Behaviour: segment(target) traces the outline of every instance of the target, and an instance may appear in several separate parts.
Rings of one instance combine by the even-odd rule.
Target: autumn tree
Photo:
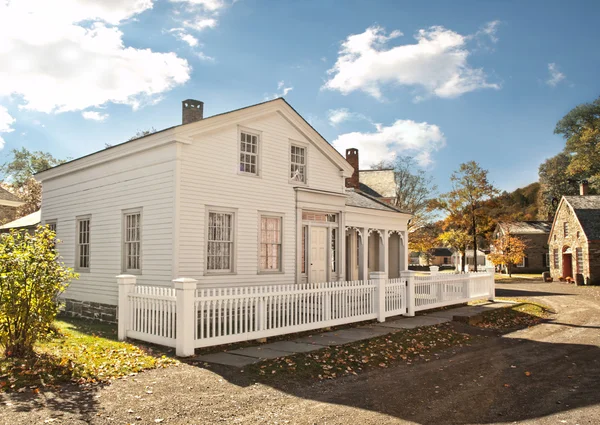
[[[65,160],[54,158],[49,152],[35,151],[30,151],[24,147],[11,150],[12,160],[0,166],[0,170],[4,175],[4,181],[1,185],[26,203],[17,209],[17,215],[21,217],[39,210],[41,203],[41,184],[34,179],[33,175],[65,162]]]
[[[461,253],[462,257],[462,263],[460,269],[463,270],[465,269],[466,259],[466,251],[471,241],[471,237],[467,231],[459,229],[449,229],[439,235],[438,239],[444,246],[452,248]]]
[[[436,202],[436,206],[444,210],[449,214],[451,219],[456,223],[453,227],[455,229],[469,232],[472,239],[472,245],[475,256],[478,249],[478,238],[482,224],[489,220],[484,213],[484,202],[498,194],[497,189],[488,181],[488,171],[481,168],[474,160],[466,163],[461,164],[458,170],[453,173],[450,178],[452,185],[452,190],[442,195]],[[474,260],[474,270],[477,271],[477,262]]]
[[[512,268],[514,265],[522,263],[525,257],[525,252],[527,248],[527,243],[522,239],[513,235],[508,231],[507,231],[494,241],[493,251],[490,255],[490,260],[497,265],[502,265],[507,268],[509,276],[512,277]]]
[[[406,211],[410,211],[413,215],[408,227],[410,234],[432,222],[433,214],[432,210],[429,206],[432,199],[437,191],[437,187],[433,182],[433,178],[417,165],[413,157],[407,156],[399,156],[393,161],[383,161],[373,166],[374,169],[393,169],[394,173],[395,187],[396,191],[394,205],[399,208]]]
[[[427,224],[412,233],[409,238],[409,251],[420,253],[420,257],[424,257],[428,266],[432,257],[431,253],[434,248],[438,246],[438,238],[440,231],[439,227],[433,224]]]

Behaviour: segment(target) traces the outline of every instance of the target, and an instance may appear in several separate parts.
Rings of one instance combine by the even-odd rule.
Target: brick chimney
[[[182,124],[188,124],[194,122],[199,121],[203,119],[203,108],[204,104],[200,101],[191,99],[186,100],[182,101]]]
[[[586,180],[582,180],[580,183],[580,195],[583,196],[587,196],[588,194],[589,186],[589,182]]]
[[[346,159],[349,163],[354,169],[353,175],[349,178],[346,178],[345,185],[349,188],[359,189],[359,158],[358,149],[354,148],[350,148],[346,150]]]

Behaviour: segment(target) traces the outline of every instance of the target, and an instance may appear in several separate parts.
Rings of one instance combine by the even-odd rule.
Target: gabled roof
[[[1,201],[20,202],[19,198],[5,189],[1,187],[0,188],[0,206],[2,203]]]
[[[600,195],[589,196],[563,196],[558,208],[565,202],[570,206],[577,218],[581,226],[584,233],[588,240],[600,240]]]
[[[346,205],[355,207],[397,212],[401,213],[410,214],[382,201],[378,200],[377,198],[356,190],[352,188],[345,188],[346,196]]]
[[[65,174],[148,149],[170,143],[177,142],[188,144],[193,143],[191,136],[219,128],[230,124],[232,120],[248,120],[269,113],[277,112],[309,140],[311,140],[326,157],[339,168],[344,177],[350,177],[353,171],[352,167],[340,153],[323,138],[283,97],[274,99],[208,117],[191,123],[178,125],[106,148],[91,154],[58,165],[35,175],[39,181]]]
[[[375,196],[387,198],[392,198],[396,196],[396,187],[394,169],[386,169],[384,170],[360,170],[359,175],[360,189],[365,192]]]
[[[548,221],[523,221],[519,222],[502,222],[498,225],[504,230],[508,230],[512,234],[516,235],[523,234],[549,234],[551,229],[552,223]]]
[[[41,223],[41,210],[38,211],[8,223],[2,226],[0,226],[0,230],[3,230],[19,228],[26,228],[36,226]]]

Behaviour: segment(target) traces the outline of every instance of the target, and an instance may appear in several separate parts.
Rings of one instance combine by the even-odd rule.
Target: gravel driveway
[[[470,346],[444,351],[435,359],[366,372],[361,375],[302,386],[283,383],[270,386],[255,384],[240,373],[227,369],[217,370],[185,365],[146,372],[132,378],[117,381],[108,387],[87,390],[73,389],[57,393],[45,393],[32,398],[23,394],[0,394],[0,424],[37,423],[72,423],[117,424],[132,423],[207,424],[218,423],[237,424],[377,424],[400,423],[439,424],[482,424],[519,422],[541,424],[600,424],[600,287],[577,287],[565,284],[524,283],[497,285],[497,296],[527,297],[551,306],[557,313],[550,322],[499,337],[491,334]]]

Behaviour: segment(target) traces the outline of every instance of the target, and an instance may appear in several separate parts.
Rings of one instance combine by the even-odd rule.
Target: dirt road
[[[445,351],[436,359],[369,372],[353,377],[302,386],[283,383],[270,385],[254,384],[238,371],[222,370],[218,372],[188,365],[147,372],[101,389],[42,394],[35,398],[18,394],[0,394],[0,423],[10,424],[31,423],[137,423],[210,424],[215,423],[240,424],[384,424],[391,423],[446,424],[483,424],[519,422],[541,424],[600,424],[600,288],[571,286],[566,284],[527,283],[498,285],[497,296],[536,298],[557,311],[551,322],[502,336],[488,336],[470,346]]]

